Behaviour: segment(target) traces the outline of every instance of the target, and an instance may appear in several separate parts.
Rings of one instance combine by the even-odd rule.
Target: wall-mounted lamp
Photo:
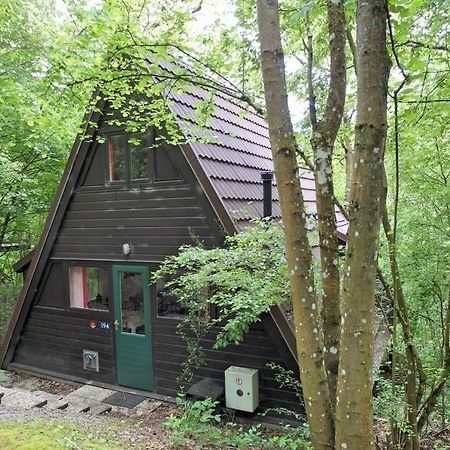
[[[129,255],[131,251],[131,245],[127,243],[125,243],[124,245],[123,243],[122,249],[122,253],[125,255]]]

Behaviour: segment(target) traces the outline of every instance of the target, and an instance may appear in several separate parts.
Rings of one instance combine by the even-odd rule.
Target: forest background
[[[2,303],[0,327],[4,327],[9,308],[17,296],[20,281],[10,267],[36,244],[70,149],[82,122],[83,113],[91,106],[91,94],[100,83],[112,83],[118,67],[109,67],[112,54],[120,49],[151,48],[161,53],[177,52],[204,70],[208,67],[226,78],[233,91],[253,104],[263,105],[263,95],[255,2],[236,0],[225,7],[208,0],[176,1],[111,0],[94,2],[86,0],[5,0],[0,7],[0,291]],[[380,244],[380,268],[386,275],[386,282],[392,286],[388,240],[393,236],[404,296],[407,302],[409,327],[431,388],[450,364],[446,339],[446,313],[449,296],[450,215],[450,168],[448,103],[450,99],[448,45],[448,1],[412,0],[407,2],[389,2],[388,49],[392,64],[389,84],[386,165],[388,188],[387,204],[391,219],[391,234],[383,237]],[[325,1],[281,1],[280,10],[290,103],[298,145],[306,155],[310,155],[311,117],[309,113],[312,85],[319,116],[324,107],[329,79],[328,35]],[[347,1],[347,90],[345,107],[333,158],[337,199],[346,206],[346,191],[347,155],[352,152],[352,137],[356,104],[356,78],[352,49],[356,1]],[[384,390],[400,400],[384,397],[383,412],[389,419],[401,420],[401,383],[397,391],[390,385]],[[440,394],[437,418],[443,429],[448,423],[449,388]],[[404,369],[405,342],[400,334],[397,341],[400,372]]]

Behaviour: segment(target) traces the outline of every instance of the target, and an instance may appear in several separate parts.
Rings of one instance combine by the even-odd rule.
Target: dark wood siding
[[[88,186],[103,186],[105,183],[105,159],[103,150],[102,146],[93,143],[90,150],[88,157],[87,157],[80,177],[80,181],[79,185]]]
[[[114,261],[163,261],[167,255],[176,254],[180,246],[198,241],[202,242],[208,247],[222,244],[222,233],[213,211],[189,167],[180,150],[171,149],[171,161],[176,161],[178,170],[185,179],[126,186],[122,185],[80,186],[75,192],[71,199],[53,248],[52,258],[64,259],[105,260]],[[131,244],[132,250],[127,258],[122,253],[122,246],[125,242]],[[168,166],[173,163],[167,159]],[[164,152],[159,157],[164,158]]]
[[[60,307],[68,307],[69,305],[67,290],[67,278],[62,263],[50,263],[44,276],[41,285],[38,291],[37,300],[37,304],[41,306]]]
[[[112,320],[109,312],[86,310],[66,310],[39,306],[35,306],[32,310],[15,353],[14,362],[38,369],[56,372],[62,375],[79,377],[107,383],[115,383],[114,351],[112,331],[97,328],[92,330],[89,326],[89,321],[94,319],[108,321]],[[99,351],[99,359],[100,369],[98,373],[84,370],[82,356],[83,350]]]
[[[206,351],[206,365],[195,372],[195,376],[191,384],[196,382],[205,377],[212,378],[224,384],[224,371],[231,365],[259,369],[260,397],[260,410],[268,408],[286,408],[293,411],[301,411],[298,399],[294,392],[286,388],[281,388],[275,378],[276,372],[267,367],[267,363],[273,363],[286,367],[278,350],[262,326],[255,325],[248,333],[243,343],[239,345],[230,345],[224,349],[212,349],[218,329],[213,329],[200,344]],[[187,356],[185,343],[177,333],[177,327],[180,322],[174,319],[155,318],[153,325],[153,344],[156,392],[163,395],[176,396],[179,390],[177,378],[181,371],[181,364],[185,361]],[[298,378],[298,372],[294,375]]]

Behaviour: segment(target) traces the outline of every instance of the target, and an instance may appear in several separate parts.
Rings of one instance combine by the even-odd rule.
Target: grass
[[[40,420],[31,422],[12,422],[0,424],[0,450],[64,450],[68,449],[97,450],[117,450],[127,448],[120,445],[119,439],[111,435],[111,433],[101,435],[100,433],[93,434],[86,431],[83,427],[67,422],[46,422]]]

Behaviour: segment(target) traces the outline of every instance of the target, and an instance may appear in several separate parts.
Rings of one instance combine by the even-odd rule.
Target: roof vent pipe
[[[263,184],[263,217],[272,217],[272,188],[273,172],[262,172],[261,177]]]

